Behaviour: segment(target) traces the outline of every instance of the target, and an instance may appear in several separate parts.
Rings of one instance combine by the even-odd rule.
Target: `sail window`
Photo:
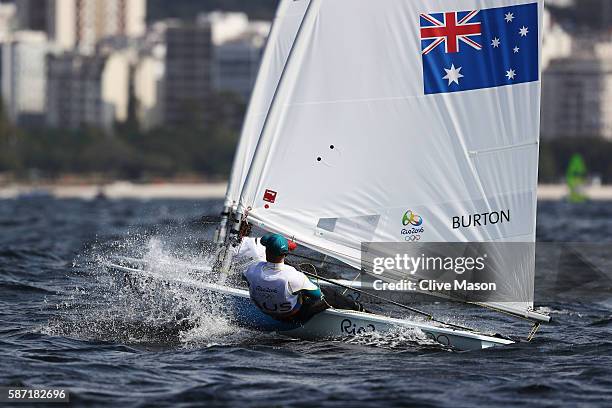
[[[327,236],[327,238],[333,240],[329,234],[325,234],[325,232],[329,232],[337,236],[345,238],[349,238],[358,242],[365,242],[372,239],[380,221],[380,215],[368,215],[364,216],[361,216],[345,218],[322,218],[318,220],[317,228],[320,236]]]

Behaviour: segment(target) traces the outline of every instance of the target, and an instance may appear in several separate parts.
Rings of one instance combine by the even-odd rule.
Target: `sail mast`
[[[270,102],[270,106],[266,113],[256,145],[252,155],[244,182],[240,189],[240,193],[237,208],[232,213],[233,217],[229,218],[229,231],[227,235],[226,241],[235,241],[240,239],[239,234],[240,228],[242,223],[245,219],[248,208],[242,205],[242,196],[244,192],[244,186],[252,175],[253,161],[257,155],[258,150],[267,125],[270,114],[275,105],[275,100],[283,81],[285,75],[286,69],[290,62],[294,52],[295,46],[299,39],[303,26],[309,15],[312,4],[315,0],[307,0],[308,2],[303,17],[300,21],[300,23],[288,53],[286,61],[281,71],[278,82]],[[221,270],[226,273],[230,271],[233,253],[230,248],[231,244],[227,244],[220,258]]]
[[[232,223],[229,218],[236,212],[239,199],[245,180],[247,170],[250,166],[256,144],[260,136],[263,122],[269,111],[274,90],[278,87],[281,73],[287,61],[288,53],[294,42],[300,22],[303,20],[306,1],[282,0],[279,5],[264,48],[264,52],[254,88],[249,103],[233,163],[226,193],[222,218],[215,239],[217,243],[222,244],[226,241],[228,225]]]
[[[262,144],[262,139],[266,135],[266,131],[273,112],[279,108],[276,104],[277,97],[282,87],[288,67],[295,53],[296,45],[300,42],[300,38],[304,27],[312,13],[313,4],[319,0],[308,0],[308,2],[304,16],[300,23],[294,40],[287,56],[287,60],[282,69],[277,86],[272,97],[271,102],[262,126],[261,131],[254,150],[251,162],[244,180],[244,186],[253,181],[253,178],[257,176],[254,171],[254,160],[265,160],[267,158],[261,156],[260,152]],[[237,210],[238,218],[244,216],[248,209],[244,204],[244,187],[240,190],[240,196]],[[243,220],[237,220],[238,224]]]

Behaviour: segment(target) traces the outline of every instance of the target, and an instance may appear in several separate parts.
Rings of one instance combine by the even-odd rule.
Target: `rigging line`
[[[362,270],[358,270],[358,271],[354,279],[351,281],[350,286],[351,286],[360,278],[362,274]],[[321,262],[320,268],[323,268],[327,263],[327,261],[328,255],[324,255],[324,256]],[[342,293],[342,295],[346,295],[346,294],[349,290],[350,289],[345,289]],[[343,265],[337,264],[336,265],[340,267],[344,267]],[[330,263],[328,264],[332,265],[335,263]]]
[[[315,273],[317,277],[317,282],[318,284],[319,277],[317,268],[312,264],[308,263],[303,263],[298,265],[299,269],[303,271],[302,267],[305,266],[311,266],[315,272]],[[355,277],[350,283],[348,286],[350,286],[355,283],[357,279],[361,276],[361,271],[359,271]],[[345,290],[342,293],[342,295],[347,295],[345,294],[349,291],[348,287],[343,289]],[[327,256],[326,254],[325,259]]]
[[[322,268],[324,267],[327,262],[328,255],[325,254],[322,259],[319,267]]]
[[[351,282],[349,286],[351,286],[361,277],[362,273],[362,271],[358,271],[358,272],[355,277]],[[345,289],[342,293],[344,296],[348,291],[349,289]]]
[[[320,287],[319,281],[319,277],[317,269],[313,264],[308,263],[304,263],[298,265],[300,271],[304,272],[303,268],[301,267],[305,266],[309,266],[313,268],[314,274],[316,277],[317,283]],[[328,303],[324,296],[322,296],[321,299],[329,308],[334,309],[334,307]]]
[[[322,264],[339,267],[344,268],[345,268],[349,265],[337,262],[331,262],[319,259],[316,258],[303,255],[293,254],[293,253],[289,256],[309,261],[316,262],[321,262],[321,265]],[[327,257],[327,255],[324,256]]]
[[[394,305],[410,311],[417,314],[427,317],[431,321],[450,327],[471,332],[476,332],[476,330],[466,327],[442,321],[437,319],[431,314],[411,307],[392,300],[387,298],[382,297],[345,285],[339,283],[329,279],[323,278],[318,276],[302,270],[302,273],[310,277],[347,289],[357,292]]]

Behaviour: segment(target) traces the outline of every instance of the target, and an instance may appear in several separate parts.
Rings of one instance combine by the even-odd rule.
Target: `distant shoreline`
[[[223,182],[213,183],[161,183],[143,184],[127,182],[115,182],[110,184],[100,185],[64,185],[42,184],[38,185],[18,184],[11,184],[0,188],[0,199],[11,199],[19,197],[40,197],[49,196],[62,199],[80,199],[89,200],[102,196],[109,199],[222,199],[225,195],[227,183]],[[544,201],[554,201],[563,200],[568,194],[567,186],[561,184],[555,185],[546,184],[538,186],[538,199]],[[590,200],[599,201],[612,201],[612,185],[586,187],[584,193]]]
[[[565,184],[542,184],[538,186],[538,199],[542,201],[558,201],[567,198],[569,194],[569,190]],[[584,188],[584,194],[589,200],[596,201],[612,201],[612,185],[598,185],[594,186],[591,186]]]
[[[100,197],[111,199],[222,199],[225,195],[227,183],[223,182],[217,183],[159,183],[143,184],[127,182],[115,182],[110,184],[100,185],[48,185],[44,184],[36,185],[14,184],[0,188],[0,199],[7,199],[21,197],[35,197],[50,196],[62,199],[80,199],[89,200]]]

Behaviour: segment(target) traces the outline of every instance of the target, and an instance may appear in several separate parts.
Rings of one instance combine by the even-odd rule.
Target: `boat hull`
[[[236,293],[228,295],[233,303],[233,314],[236,321],[241,322],[241,325],[258,330],[271,331],[297,338],[313,340],[328,338],[334,338],[351,337],[370,332],[377,332],[383,334],[401,328],[421,330],[426,336],[444,346],[459,350],[478,350],[496,346],[512,344],[512,341],[508,340],[465,331],[434,326],[426,323],[402,319],[396,319],[374,314],[345,310],[329,309],[315,316],[303,325],[289,324],[277,321],[261,312],[249,299],[248,292]]]
[[[136,276],[154,279],[195,289],[209,296],[213,296],[224,312],[239,326],[266,332],[274,332],[291,337],[312,340],[334,338],[352,337],[370,332],[375,332],[383,334],[401,328],[413,329],[422,331],[426,336],[442,345],[458,350],[479,350],[491,347],[513,344],[511,340],[495,337],[473,332],[437,326],[424,322],[401,319],[397,319],[375,314],[344,310],[330,309],[316,315],[304,324],[280,322],[261,312],[251,301],[248,291],[240,289],[207,283],[193,279],[174,279],[152,272],[114,264],[107,264],[109,268]]]

